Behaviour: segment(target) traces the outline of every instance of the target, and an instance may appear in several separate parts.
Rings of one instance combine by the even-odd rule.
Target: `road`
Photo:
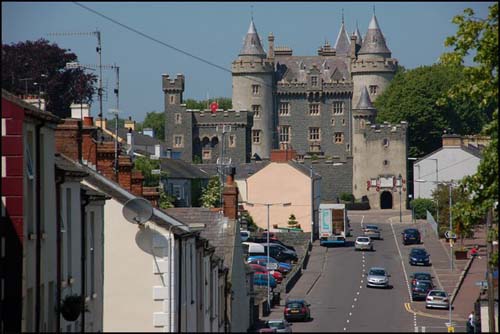
[[[422,231],[423,244],[418,247],[424,247],[430,252],[433,265],[428,267],[420,267],[410,266],[408,262],[408,254],[412,246],[403,246],[401,240],[401,231],[413,224],[409,222],[400,223],[398,214],[378,211],[380,212],[351,212],[349,215],[353,232],[348,246],[327,248],[315,244],[313,251],[316,263],[317,277],[310,281],[300,279],[287,298],[305,298],[311,305],[312,320],[308,322],[294,322],[293,332],[447,332],[446,324],[449,314],[448,310],[426,310],[424,301],[412,302],[408,282],[410,274],[419,271],[430,272],[435,278],[435,284],[450,291],[451,287],[447,286],[446,280],[441,281],[439,278],[447,277],[437,273],[435,267],[444,268],[448,266],[449,260],[440,244],[426,243],[426,230]],[[355,251],[352,243],[356,236],[361,234],[362,226],[368,223],[378,224],[382,231],[382,240],[374,240],[375,252]],[[371,266],[385,267],[390,276],[390,289],[366,288],[366,274]],[[464,319],[453,319],[456,331],[465,331]],[[283,307],[273,309],[272,318],[282,318]],[[397,219],[389,219],[396,215]]]

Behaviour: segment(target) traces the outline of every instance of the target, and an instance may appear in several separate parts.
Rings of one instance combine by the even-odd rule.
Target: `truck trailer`
[[[319,209],[319,216],[320,220],[319,229],[320,245],[332,245],[345,246],[346,241],[346,237],[350,236],[350,227],[347,215],[347,211],[344,204],[320,204]]]

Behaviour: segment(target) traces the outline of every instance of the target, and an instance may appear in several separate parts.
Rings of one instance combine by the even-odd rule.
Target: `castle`
[[[216,163],[223,152],[225,158],[230,157],[233,164],[269,159],[272,150],[293,148],[297,154],[297,160],[306,163],[313,163],[323,177],[322,186],[322,200],[331,201],[339,197],[340,191],[329,191],[329,187],[337,188],[354,194],[356,198],[368,197],[372,208],[398,208],[399,196],[392,196],[397,192],[402,192],[401,199],[406,201],[407,124],[375,124],[376,110],[372,103],[385,89],[394,76],[399,62],[392,57],[374,13],[363,39],[358,28],[348,36],[343,19],[334,47],[327,42],[319,48],[316,56],[294,56],[291,48],[274,46],[275,38],[271,32],[268,37],[268,51],[264,50],[252,18],[241,51],[232,64],[232,99],[234,111],[188,110],[182,102],[184,87],[184,75],[178,75],[174,80],[163,74],[163,89],[165,97],[166,133],[165,139],[173,154],[182,159],[191,162]],[[331,172],[335,168],[343,173]],[[334,177],[341,174],[341,178]]]

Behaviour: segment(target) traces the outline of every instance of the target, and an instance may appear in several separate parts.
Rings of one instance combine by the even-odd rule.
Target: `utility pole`
[[[490,208],[487,214],[487,227],[486,231],[487,235],[487,251],[487,273],[487,286],[488,308],[488,326],[489,332],[494,333],[496,329],[495,324],[495,311],[494,292],[493,271],[493,267],[490,263],[491,255],[493,251],[492,246],[492,241],[490,235],[490,231],[492,227],[492,209]]]

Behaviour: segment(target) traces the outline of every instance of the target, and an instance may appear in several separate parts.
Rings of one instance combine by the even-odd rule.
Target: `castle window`
[[[175,96],[174,94],[170,94],[169,97],[169,103],[171,104],[175,104]]]
[[[384,166],[388,166],[389,165],[389,161],[388,160],[384,160],[383,163]]]
[[[290,112],[290,104],[287,102],[281,102],[280,104],[279,111],[279,115],[282,116],[289,116]]]
[[[312,141],[319,141],[320,139],[320,128],[318,127],[310,127],[309,130],[309,140]]]
[[[211,158],[211,150],[203,150],[202,155],[202,159],[205,160],[210,160]]]
[[[344,112],[344,102],[342,101],[334,101],[333,104],[333,114],[336,115],[342,115]]]
[[[369,88],[370,94],[375,95],[376,95],[378,90],[378,86],[376,85],[370,85]]]
[[[254,118],[261,118],[261,106],[259,105],[252,105],[252,110],[254,114]]]
[[[175,116],[175,124],[182,124],[182,117],[180,113],[176,113]]]
[[[347,144],[346,147],[346,151],[350,151],[350,144]]]
[[[334,118],[332,118],[331,121],[331,125],[334,126],[335,126],[335,122],[336,123]]]
[[[261,130],[252,130],[252,143],[255,144],[259,144],[261,143],[261,139],[260,134],[261,134]]]
[[[360,120],[360,128],[363,129],[365,128],[365,120],[361,119],[363,120]]]
[[[183,136],[181,135],[174,135],[174,145],[172,146],[177,147],[183,147]]]
[[[311,103],[309,106],[309,114],[312,116],[319,116],[320,114],[320,105],[317,103]]]
[[[312,76],[311,79],[311,86],[318,86],[318,77],[316,76]]]
[[[252,85],[252,93],[255,97],[256,96],[260,95],[260,85]]]
[[[279,129],[279,139],[280,143],[289,143],[290,141],[290,126],[280,126]]]
[[[342,124],[344,127],[345,123],[345,119],[342,119]]]
[[[229,135],[229,147],[236,147],[236,136],[234,134],[230,134],[232,135]]]
[[[384,138],[382,142],[384,148],[387,148],[389,145],[389,139],[385,138]]]
[[[334,139],[334,141],[336,144],[340,144],[344,142],[344,133],[342,132],[335,132]]]

